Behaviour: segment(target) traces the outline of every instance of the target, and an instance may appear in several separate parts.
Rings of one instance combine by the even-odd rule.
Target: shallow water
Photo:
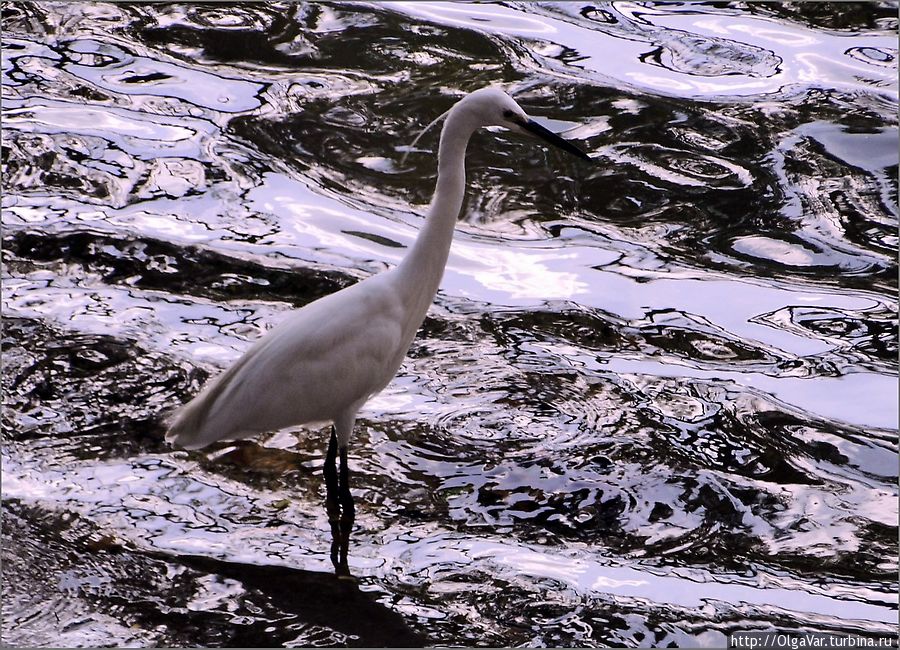
[[[355,3],[346,4],[140,5],[42,2],[5,4],[3,23],[3,390],[3,642],[12,645],[693,645],[723,645],[732,631],[782,629],[894,633],[897,619],[897,6],[866,4],[736,5]],[[416,133],[467,91],[501,82],[530,113],[591,151],[596,167],[503,132],[477,134],[469,147],[469,193],[440,293],[396,380],[363,412],[350,458],[358,516],[350,560],[360,590],[333,580],[321,478],[326,431],[275,433],[257,442],[188,453],[164,445],[162,419],[291,309],[396,264],[415,236],[435,181],[433,132],[402,162]]]

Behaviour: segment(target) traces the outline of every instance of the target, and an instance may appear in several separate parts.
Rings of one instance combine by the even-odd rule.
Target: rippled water
[[[19,2],[3,6],[3,561],[3,641],[13,645],[722,645],[733,630],[790,629],[894,633],[897,619],[897,5],[544,3],[146,4]],[[593,152],[595,167],[505,133],[477,134],[468,153],[470,188],[441,291],[395,382],[365,408],[350,456],[358,514],[350,558],[360,589],[332,578],[321,474],[326,432],[287,431],[251,443],[188,453],[164,445],[162,419],[288,311],[397,263],[417,232],[435,177],[433,133],[401,164],[416,133],[467,91],[500,82],[533,114]]]

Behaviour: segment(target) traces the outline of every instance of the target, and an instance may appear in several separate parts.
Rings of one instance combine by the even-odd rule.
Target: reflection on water
[[[735,629],[893,632],[897,614],[897,8],[875,4],[691,5],[539,3],[211,4],[14,3],[4,7],[3,40],[3,372],[4,641],[13,645],[722,645]],[[358,509],[351,563],[359,589],[331,581],[321,477],[325,432],[284,431],[257,442],[186,454],[163,444],[161,420],[290,310],[397,263],[415,237],[435,179],[433,133],[409,153],[408,142],[463,93],[500,82],[532,113],[590,149],[600,162],[592,168],[505,133],[477,134],[468,153],[470,190],[439,297],[396,380],[367,406],[350,458]]]

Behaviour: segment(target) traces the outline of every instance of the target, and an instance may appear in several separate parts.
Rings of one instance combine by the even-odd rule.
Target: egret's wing
[[[229,440],[309,422],[333,420],[358,405],[389,382],[403,357],[401,327],[403,309],[384,282],[371,282],[382,276],[375,277],[314,302],[295,312],[251,347],[243,357],[206,387],[204,391],[177,413],[166,436],[170,442],[188,448],[198,448],[219,440]]]

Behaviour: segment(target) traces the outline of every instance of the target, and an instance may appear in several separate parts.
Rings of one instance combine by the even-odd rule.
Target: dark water
[[[565,4],[128,4],[19,2],[3,4],[3,642],[10,645],[723,645],[732,631],[784,629],[889,633],[897,622],[897,6],[870,4],[711,5]],[[595,168],[507,133],[479,133],[469,148],[470,189],[441,292],[396,381],[365,408],[351,455],[358,515],[351,560],[359,590],[332,577],[320,474],[326,432],[281,432],[252,443],[189,453],[166,447],[161,420],[289,310],[397,263],[416,234],[434,182],[436,133],[400,164],[416,133],[467,91],[502,82],[527,110],[593,153]]]

